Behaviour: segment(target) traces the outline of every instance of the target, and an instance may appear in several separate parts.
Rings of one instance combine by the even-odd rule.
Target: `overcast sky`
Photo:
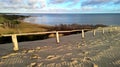
[[[120,13],[120,0],[0,0],[0,13]]]

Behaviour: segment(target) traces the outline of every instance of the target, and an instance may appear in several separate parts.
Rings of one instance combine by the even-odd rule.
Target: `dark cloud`
[[[95,5],[104,4],[109,2],[109,0],[89,0],[82,2],[81,6],[82,6]]]

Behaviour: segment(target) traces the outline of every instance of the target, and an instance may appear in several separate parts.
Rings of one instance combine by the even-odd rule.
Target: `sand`
[[[96,34],[97,35],[93,36],[93,31],[86,32],[85,34],[85,38],[83,39],[81,38],[81,34],[77,34],[66,36],[64,36],[60,37],[60,43],[58,44],[56,44],[56,42],[55,38],[51,38],[43,40],[34,41],[24,42],[19,42],[19,46],[20,50],[16,52],[15,53],[12,49],[13,46],[12,43],[4,44],[0,44],[0,67],[120,67],[120,46],[119,48],[120,42],[120,29],[113,29],[110,33],[107,29],[110,29],[108,28],[107,27],[105,33],[103,34],[102,35],[102,31],[98,31],[97,30],[101,30],[99,29],[96,30],[97,31]]]

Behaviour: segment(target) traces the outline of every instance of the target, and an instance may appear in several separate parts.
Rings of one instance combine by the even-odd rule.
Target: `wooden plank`
[[[56,33],[56,31],[52,31],[48,32],[43,32],[31,33],[26,33],[16,34],[16,36],[20,36],[27,35],[34,35],[43,34]],[[83,30],[71,30],[69,31],[59,31],[57,32],[61,33],[59,32],[64,33],[67,32],[65,33],[70,32],[81,31]],[[6,37],[8,36],[12,36],[14,34],[7,34],[5,35],[0,35]],[[84,31],[87,31],[92,29],[84,29]]]
[[[12,36],[13,48],[14,52],[15,51],[19,50],[18,44],[17,37],[14,33]]]
[[[55,31],[50,31],[52,32],[43,32],[31,33],[27,33],[15,34],[15,35],[19,36],[28,35],[33,35],[44,34],[55,33]],[[7,35],[1,35],[4,36],[12,36],[13,34],[9,34]]]
[[[56,33],[56,39],[57,43],[60,43],[59,34],[58,30]]]

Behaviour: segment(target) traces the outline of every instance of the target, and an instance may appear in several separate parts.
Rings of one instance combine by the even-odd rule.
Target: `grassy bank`
[[[0,34],[9,34],[20,33],[24,33],[37,32],[41,32],[49,30],[47,29],[51,27],[50,26],[44,25],[33,24],[33,23],[22,22],[22,24],[21,22],[17,28],[3,28],[1,25],[0,30]],[[47,33],[46,35],[34,35],[24,36],[20,36],[18,37],[18,41],[28,41],[35,40],[39,40],[43,39],[48,38],[48,37]],[[11,39],[11,37],[0,37],[0,43],[8,43],[12,42]]]
[[[50,26],[44,25],[33,24],[31,23],[23,22],[19,24],[17,28],[3,28],[1,25],[0,30],[0,34],[9,34],[18,33],[22,33],[35,32],[47,31]]]

